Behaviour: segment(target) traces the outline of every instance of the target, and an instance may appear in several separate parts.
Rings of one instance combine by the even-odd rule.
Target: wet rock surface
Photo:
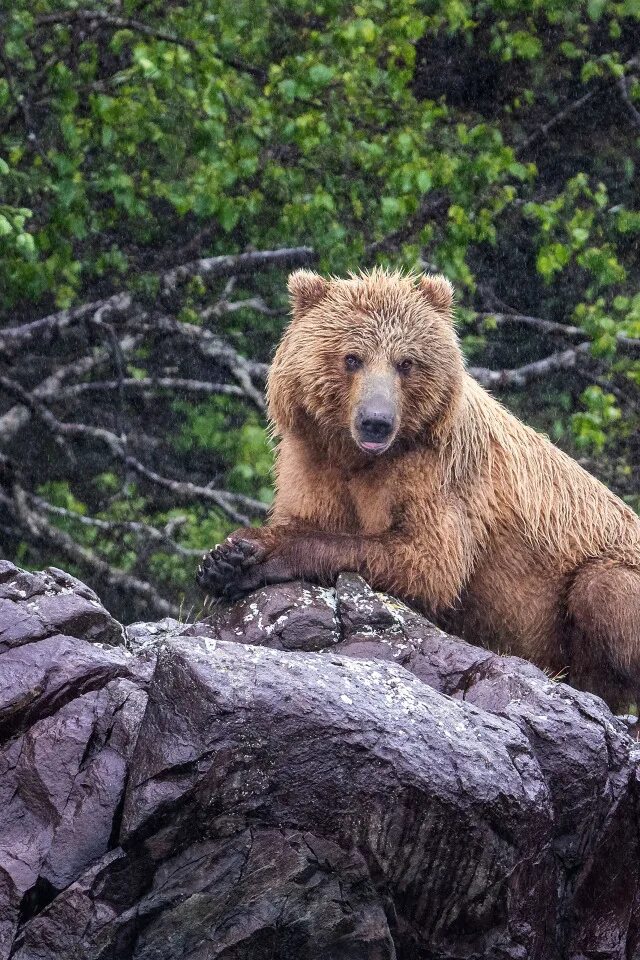
[[[629,960],[640,955],[640,856],[637,746],[600,700],[550,680],[529,663],[492,654],[449,636],[398,602],[374,593],[355,575],[341,575],[334,591],[294,582],[264,589],[194,625],[168,620],[120,629],[88,588],[59,571],[29,575],[2,562],[0,577],[0,958],[87,960],[263,960],[523,959],[527,960]]]
[[[123,643],[123,629],[102,606],[97,596],[89,587],[65,572],[53,567],[35,574],[18,569],[8,561],[0,560],[0,654],[9,648],[59,633],[88,640],[117,645]]]

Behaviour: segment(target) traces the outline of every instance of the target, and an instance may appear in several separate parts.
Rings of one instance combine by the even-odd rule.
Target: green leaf
[[[417,175],[416,180],[418,188],[422,193],[428,193],[432,186],[432,178],[430,174],[427,170],[420,170]]]
[[[335,73],[334,69],[323,64],[314,64],[309,70],[309,78],[314,85],[319,86],[325,86],[331,82],[334,77]]]
[[[607,0],[588,0],[587,5],[587,11],[590,18],[594,21],[598,21],[601,17],[607,4]]]

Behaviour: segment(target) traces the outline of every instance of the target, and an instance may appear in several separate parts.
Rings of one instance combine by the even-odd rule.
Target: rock
[[[599,699],[552,681],[529,663],[493,654],[447,635],[398,601],[376,594],[356,575],[341,575],[334,591],[293,583],[263,589],[233,606],[219,605],[205,621],[188,625],[169,620],[127,628],[128,649],[97,643],[92,622],[80,637],[55,625],[25,609],[50,574],[26,574],[0,567],[0,582],[17,620],[2,626],[20,645],[0,647],[0,958],[23,960],[167,960],[188,956],[198,960],[361,960],[480,960],[624,960],[640,956],[640,873],[638,751],[626,728]],[[87,588],[53,579],[70,596],[86,600]]]
[[[281,650],[297,650],[316,651],[335,645],[341,639],[335,591],[311,585],[302,585],[298,583],[286,583],[279,586],[277,590],[260,590],[231,606],[222,606],[206,621],[190,626],[185,635],[195,636],[203,635],[233,642],[266,646]]]
[[[0,650],[30,642],[58,633],[117,646],[124,642],[123,629],[102,606],[96,594],[85,585],[70,575],[53,567],[36,574],[17,569],[9,561],[0,560]]]

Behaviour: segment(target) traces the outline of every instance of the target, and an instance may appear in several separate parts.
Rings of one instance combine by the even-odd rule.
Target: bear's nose
[[[392,433],[394,424],[393,418],[388,415],[381,412],[367,412],[360,420],[358,426],[360,435],[363,441],[373,443],[381,443],[387,440]]]

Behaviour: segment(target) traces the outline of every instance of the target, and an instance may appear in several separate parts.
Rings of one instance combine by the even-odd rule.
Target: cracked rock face
[[[374,593],[355,575],[341,575],[333,591],[294,582],[264,589],[196,624],[135,624],[123,632],[86,587],[58,571],[32,575],[2,563],[0,575],[0,957],[24,960],[209,960],[393,960],[567,960],[640,957],[640,863],[636,745],[599,699],[554,682],[525,661],[497,656],[449,636],[398,602]]]

